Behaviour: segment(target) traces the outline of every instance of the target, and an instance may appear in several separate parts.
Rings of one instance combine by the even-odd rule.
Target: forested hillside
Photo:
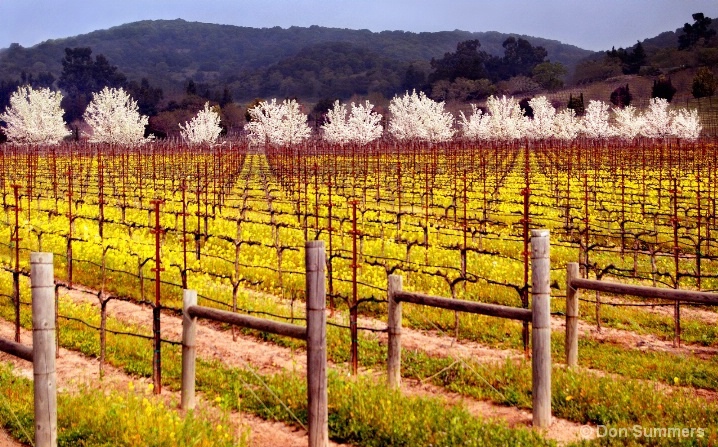
[[[178,19],[135,22],[78,36],[46,41],[29,49],[16,45],[0,51],[0,79],[17,79],[23,72],[36,75],[50,71],[57,79],[62,69],[61,63],[65,48],[90,47],[94,54],[102,54],[131,80],[145,78],[152,84],[169,91],[182,91],[189,79],[221,89],[228,85],[237,99],[246,99],[261,94],[281,95],[288,94],[292,85],[299,85],[302,91],[293,94],[350,96],[353,84],[359,93],[374,85],[378,93],[389,94],[402,89],[401,82],[410,63],[420,61],[427,67],[431,58],[439,58],[446,52],[455,50],[457,43],[478,38],[482,50],[493,55],[503,55],[503,43],[510,35],[494,32],[473,33],[458,31],[416,33],[400,31],[373,32],[369,31],[319,27],[253,28],[190,22]],[[551,40],[516,35],[546,49],[549,61],[563,63],[569,70],[592,52]],[[292,77],[282,84],[257,85],[257,80],[263,80],[271,66],[282,72],[292,69]],[[312,87],[323,83],[324,78],[341,74],[340,85],[320,91]],[[303,68],[300,75],[294,68]]]

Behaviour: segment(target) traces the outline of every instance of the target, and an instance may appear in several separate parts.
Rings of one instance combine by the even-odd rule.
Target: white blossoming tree
[[[311,135],[311,130],[307,123],[307,117],[301,110],[299,104],[294,100],[286,100],[278,104],[276,98],[269,102],[263,101],[254,107],[248,110],[251,120],[245,128],[249,133],[250,140],[255,143],[279,145],[289,145],[302,142]]]
[[[501,140],[510,140],[519,139],[523,137],[529,124],[516,98],[503,96],[499,98],[492,96],[488,97],[487,104],[488,112],[492,117],[487,123],[493,138]]]
[[[364,145],[373,141],[381,137],[383,133],[383,127],[381,124],[382,116],[373,110],[374,106],[367,100],[363,105],[351,103],[352,107],[347,124],[351,137],[351,141]]]
[[[576,138],[580,132],[581,128],[581,123],[576,116],[574,109],[566,108],[557,113],[554,118],[553,127],[553,134],[554,138],[562,140],[572,140]]]
[[[330,110],[328,110],[325,119],[325,123],[321,126],[324,133],[324,139],[331,143],[336,143],[343,144],[349,141],[347,126],[347,115],[348,113],[346,105],[337,100],[336,100]]]
[[[436,102],[427,97],[425,93],[413,91],[411,94],[407,93],[401,97],[395,96],[390,103],[389,108],[392,118],[389,124],[389,133],[399,140],[416,140],[432,142],[438,142],[450,140],[454,134],[453,124],[454,119],[450,112],[444,111],[444,102]]]
[[[611,136],[614,134],[614,130],[609,122],[609,105],[603,101],[591,100],[587,108],[584,116],[582,120],[582,133],[589,138],[606,138]]]
[[[548,139],[554,137],[554,122],[556,114],[556,110],[545,96],[541,96],[532,99],[528,102],[533,111],[533,119],[529,122],[527,136],[536,139]]]
[[[462,110],[460,113],[459,123],[462,130],[462,134],[465,138],[473,140],[488,140],[492,138],[490,124],[491,117],[487,114],[483,114],[482,110],[478,109],[475,104],[471,104],[472,110],[472,114],[467,118]]]
[[[672,135],[672,128],[671,124],[675,116],[675,111],[669,109],[669,104],[667,100],[662,98],[651,98],[649,105],[649,109],[643,114],[644,124],[641,133],[645,136],[651,138],[663,138]]]
[[[694,140],[699,139],[702,128],[697,110],[689,110],[681,109],[676,112],[671,124],[671,133],[676,137],[688,140]]]
[[[143,144],[150,140],[144,137],[145,128],[148,122],[148,117],[140,114],[138,110],[137,102],[133,100],[125,90],[105,87],[102,91],[93,94],[93,98],[87,108],[83,117],[85,121],[92,129],[90,137],[90,142],[100,142],[127,145]]]
[[[629,105],[623,108],[614,108],[613,111],[615,119],[615,135],[620,138],[629,140],[638,136],[644,127],[645,123],[643,116],[639,113],[635,107]]]
[[[199,111],[195,117],[190,121],[185,123],[185,125],[179,124],[181,137],[190,144],[214,144],[217,140],[221,132],[220,121],[220,115],[215,109],[210,107],[208,102],[206,102],[203,109]]]
[[[36,90],[29,86],[22,86],[10,96],[10,103],[5,113],[0,115],[0,120],[5,121],[7,127],[5,131],[9,141],[20,144],[57,144],[65,137],[70,134],[63,119],[63,111],[60,105],[63,96],[58,92],[54,92],[46,88]]]
[[[346,105],[339,102],[335,101],[333,108],[328,111],[326,118],[326,123],[321,127],[324,131],[324,137],[328,142],[343,143],[355,143],[363,145],[380,138],[383,132],[383,126],[380,124],[382,116],[373,111],[373,105],[368,101],[363,104],[351,103],[351,112],[348,113]]]

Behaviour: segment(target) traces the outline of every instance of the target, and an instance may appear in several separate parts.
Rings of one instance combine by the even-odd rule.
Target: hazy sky
[[[451,30],[512,32],[554,39],[592,50],[603,50],[621,46],[625,47],[664,31],[679,28],[686,22],[692,22],[691,13],[702,12],[711,17],[718,17],[718,0],[397,0],[111,0],[0,0],[0,48],[8,47],[13,41],[27,47],[48,39],[67,37],[143,19],[175,19],[256,27],[281,27],[314,25],[355,29],[423,31]]]

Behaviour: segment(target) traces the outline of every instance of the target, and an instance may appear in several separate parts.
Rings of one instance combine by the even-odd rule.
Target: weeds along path
[[[692,355],[704,360],[709,360],[718,354],[718,348],[686,343],[682,343],[679,348],[673,346],[672,340],[667,340],[653,334],[639,333],[633,331],[602,326],[599,332],[595,324],[579,319],[579,340],[588,339],[618,345],[628,349],[636,349],[644,351],[651,351],[664,352],[676,355]],[[565,318],[559,317],[552,317],[552,326],[555,331],[565,332]]]
[[[60,348],[59,357],[56,361],[57,387],[59,393],[71,393],[82,387],[127,390],[130,382],[137,383],[137,389],[144,389],[151,384],[151,378],[138,378],[127,375],[119,369],[107,364],[104,368],[104,378],[100,379],[97,359],[88,357],[74,351]],[[306,431],[275,421],[268,421],[251,414],[232,412],[230,418],[234,426],[250,432],[249,445],[259,447],[303,447],[307,445]],[[0,361],[13,364],[16,374],[32,380],[33,372],[31,363],[0,352]],[[0,319],[0,336],[10,338],[14,336],[14,326],[4,319]],[[164,389],[161,398],[169,406],[179,402],[180,393]],[[0,447],[7,445],[13,447],[22,445],[5,433],[0,434]],[[22,329],[21,333],[22,341],[32,340],[32,332]],[[197,333],[204,329],[201,325]],[[6,436],[8,443],[4,444]],[[335,442],[330,444],[336,446]]]
[[[303,374],[306,367],[305,351],[283,347],[271,342],[259,342],[253,337],[241,334],[233,342],[231,329],[223,330],[219,326],[201,322],[197,330],[197,347],[200,357],[218,359],[224,364],[231,367],[250,367],[264,373],[275,373],[285,369]],[[463,406],[473,415],[485,420],[504,422],[511,427],[531,427],[531,413],[527,410],[499,405],[450,392],[440,387],[415,380],[404,380],[402,390],[405,394],[444,399],[447,404]],[[428,345],[433,354],[443,356],[450,354],[476,359],[477,348],[493,361],[522,357],[511,351],[486,348],[476,343],[470,343],[455,351],[447,350],[443,343],[450,343],[450,336],[437,340],[436,336],[425,335],[418,331],[408,329],[401,335],[407,342],[404,346],[408,349],[425,349]],[[125,301],[109,301],[108,314],[119,320],[136,326],[146,331],[151,331],[152,313],[151,308]],[[542,433],[545,437],[562,443],[579,440],[581,424],[554,417],[552,427]],[[180,339],[182,319],[177,316],[162,314],[163,338]],[[76,302],[86,302],[96,305],[96,292],[77,290],[65,291],[61,289],[60,296],[64,296]],[[374,378],[379,382],[386,380],[384,374],[377,373]],[[253,440],[258,431],[251,424]],[[278,424],[286,429],[287,425],[263,421],[267,424]],[[329,365],[336,369],[345,369],[340,365]],[[93,361],[93,367],[97,368],[97,364]],[[294,444],[275,444],[290,446]],[[427,344],[431,338],[433,343]]]
[[[463,404],[470,413],[476,416],[505,422],[510,427],[530,427],[532,423],[532,413],[528,410],[496,405],[487,401],[468,399],[463,395],[451,392],[437,386],[421,382],[403,380],[402,389],[406,394],[429,397],[440,397],[453,404]],[[594,433],[588,438],[580,431],[584,424],[580,424],[553,416],[550,428],[540,430],[543,436],[556,442],[560,445],[576,442],[586,439],[594,439]]]

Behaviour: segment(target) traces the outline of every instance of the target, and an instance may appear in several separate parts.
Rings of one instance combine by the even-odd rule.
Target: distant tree
[[[707,67],[701,67],[698,71],[692,82],[692,93],[695,98],[709,97],[714,95],[716,87],[716,79],[711,69]]]
[[[10,98],[13,93],[17,91],[22,84],[19,80],[0,80],[0,112],[10,105]]]
[[[327,115],[330,110],[334,107],[335,103],[339,99],[335,98],[323,98],[318,101],[312,109],[312,113],[316,128],[320,127],[326,123]]]
[[[191,145],[208,144],[214,144],[217,140],[222,130],[220,126],[220,114],[206,102],[203,109],[199,111],[195,117],[190,121],[185,123],[185,125],[179,124],[181,134],[183,139]]]
[[[630,92],[628,83],[624,86],[619,86],[611,93],[610,98],[611,103],[620,108],[624,108],[630,105],[632,100],[632,95]]]
[[[151,87],[147,78],[143,78],[139,84],[135,81],[128,82],[127,89],[128,93],[137,101],[139,112],[144,115],[151,116],[156,116],[159,112],[159,104],[165,94],[161,88],[155,88]]]
[[[581,128],[581,124],[576,115],[574,109],[567,108],[555,114],[553,128],[554,138],[562,140],[572,140],[576,138]]]
[[[220,107],[224,107],[229,104],[233,101],[233,98],[231,93],[228,87],[225,86],[223,90],[221,99],[217,102],[219,102]]]
[[[602,60],[585,60],[578,63],[574,71],[573,80],[576,84],[586,84],[606,79],[623,74],[623,68],[619,58],[607,57]]]
[[[644,122],[644,127],[641,133],[645,136],[651,138],[663,138],[671,135],[671,123],[675,115],[675,111],[670,109],[668,100],[660,97],[653,97],[650,101],[648,110],[643,114]]]
[[[532,73],[532,79],[536,82],[543,88],[550,91],[556,90],[562,88],[564,84],[563,78],[568,72],[565,66],[558,62],[552,63],[547,61],[540,63],[533,68]]]
[[[637,74],[640,70],[641,66],[645,65],[646,61],[647,55],[641,43],[638,41],[630,55],[625,62],[624,74]]]
[[[148,117],[141,115],[138,111],[137,103],[121,88],[117,89],[105,87],[102,91],[95,93],[83,117],[85,121],[92,129],[90,137],[90,142],[100,142],[127,145],[142,144],[148,141],[144,136],[145,128],[148,123]]]
[[[644,118],[637,110],[634,106],[626,105],[625,107],[619,108],[614,108],[615,134],[617,137],[628,140],[633,139],[641,133],[645,126],[645,122]]]
[[[663,98],[668,102],[672,102],[671,101],[677,91],[677,90],[672,84],[671,79],[664,76],[660,76],[657,80],[654,80],[651,98]]]
[[[531,99],[531,98],[527,97],[522,99],[519,102],[519,106],[523,112],[524,116],[528,118],[533,118],[534,116],[534,112],[532,107],[530,103]]]
[[[373,106],[368,100],[363,104],[351,103],[351,112],[348,113],[346,105],[341,103],[337,100],[326,115],[326,121],[322,128],[324,132],[324,137],[327,141],[341,144],[350,143],[355,143],[360,145],[364,145],[381,137],[383,132],[383,128],[381,124],[382,116],[373,111]]]
[[[582,131],[588,138],[606,138],[614,135],[613,129],[609,122],[609,105],[601,101],[591,100],[586,110],[582,123],[583,124]]]
[[[452,138],[454,131],[453,127],[454,119],[450,112],[445,111],[443,102],[437,102],[427,97],[425,93],[415,91],[401,96],[395,96],[388,107],[391,117],[388,130],[397,140],[413,140],[433,142],[447,141]]]
[[[431,85],[431,98],[438,101],[468,101],[485,99],[496,91],[496,86],[487,79],[471,80],[464,78],[458,78],[452,82],[445,80],[440,80]]]
[[[281,103],[277,103],[275,98],[270,102],[262,101],[256,106],[248,110],[252,120],[246,126],[251,141],[262,144],[289,145],[299,143],[310,137],[311,130],[307,124],[307,116],[303,113],[297,101],[293,99],[286,99]]]
[[[264,102],[264,99],[260,98],[256,98],[253,100],[247,105],[245,113],[245,120],[248,124],[250,122],[254,119],[253,118],[252,114],[250,114],[249,110],[254,108],[263,102]]]
[[[530,100],[528,104],[532,111],[532,119],[528,122],[526,136],[533,139],[546,139],[554,137],[554,123],[556,114],[556,110],[550,102],[545,96],[540,96]]]
[[[484,64],[489,58],[487,53],[483,51],[479,51],[480,45],[479,39],[458,42],[456,52],[448,52],[440,59],[432,59],[431,66],[434,71],[429,75],[428,80],[431,84],[440,80],[447,80],[451,82],[460,77],[472,80],[476,80],[489,77]]]
[[[492,59],[489,64],[490,69],[494,80],[507,79],[517,76],[523,76],[530,77],[534,68],[538,65],[542,63],[548,54],[544,47],[539,46],[533,47],[529,41],[521,38],[517,39],[513,36],[506,39],[502,45],[504,49],[504,57],[500,59]]]
[[[92,60],[92,49],[88,47],[79,47],[75,48],[65,48],[65,56],[62,62],[63,69],[57,85],[66,93],[62,104],[65,111],[65,118],[69,123],[81,117],[94,92],[98,92],[106,87],[115,88],[125,87],[126,76],[117,70],[117,66],[112,66],[104,55],[98,55]]]
[[[702,13],[696,13],[692,15],[695,24],[684,23],[683,33],[678,35],[679,41],[679,49],[684,50],[692,47],[703,41],[703,45],[707,45],[716,34],[716,30],[709,28],[712,22],[711,18],[707,17]]]
[[[0,120],[6,123],[5,133],[9,141],[21,144],[56,144],[70,134],[63,120],[63,112],[60,106],[62,95],[58,92],[53,92],[46,88],[36,90],[29,86],[22,86],[10,97],[10,105],[5,113],[0,115]]]
[[[615,47],[611,50],[606,52],[606,61],[614,61],[620,64],[623,74],[637,74],[642,66],[646,64],[647,55],[643,46],[640,42],[638,42],[633,48],[628,50],[623,48],[615,49]]]
[[[415,64],[411,63],[406,70],[401,86],[402,90],[409,91],[416,90],[423,91],[426,87],[427,80],[425,72],[417,68]]]
[[[573,97],[571,93],[567,106],[568,109],[572,109],[575,113],[576,116],[582,116],[585,114],[585,110],[583,94],[582,92],[579,97]]]
[[[31,73],[27,73],[24,71],[21,72],[20,83],[22,85],[28,85],[36,89],[41,88],[51,88],[55,81],[54,75],[50,72],[40,72],[36,77]]]
[[[194,81],[190,79],[187,84],[185,90],[186,94],[189,95],[197,95],[197,86]]]

